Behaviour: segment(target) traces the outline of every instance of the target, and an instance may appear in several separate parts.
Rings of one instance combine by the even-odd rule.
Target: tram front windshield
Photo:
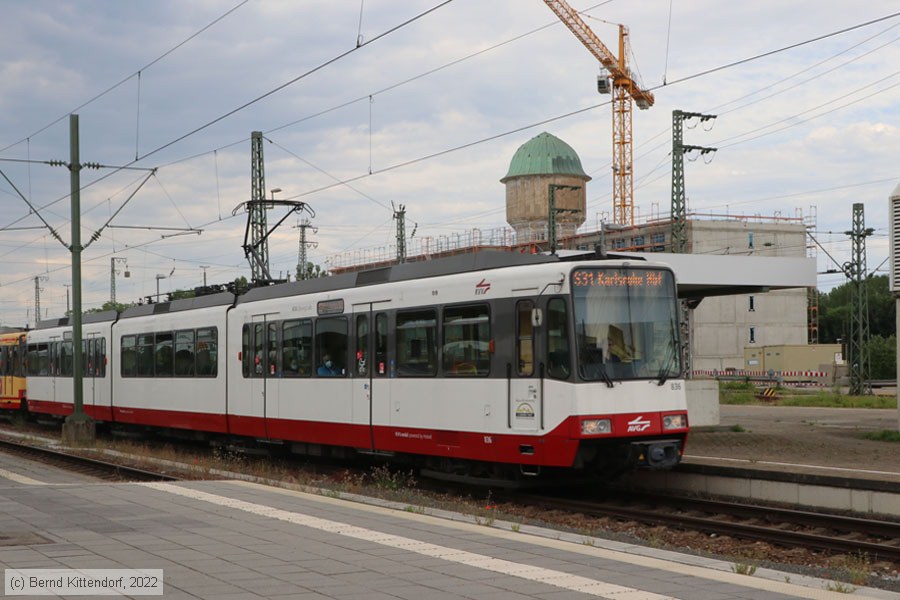
[[[678,308],[674,279],[670,271],[655,269],[624,268],[590,269],[573,270],[572,283],[579,376],[585,380],[610,382],[625,379],[657,379],[662,381],[680,374],[680,354],[678,350],[677,312]]]

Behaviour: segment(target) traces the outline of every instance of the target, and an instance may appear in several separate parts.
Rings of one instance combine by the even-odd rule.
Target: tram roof
[[[517,266],[557,262],[561,260],[558,256],[535,254],[525,254],[503,251],[483,251],[443,258],[392,265],[379,268],[281,284],[277,285],[252,289],[238,299],[238,303],[250,302],[268,299],[345,289],[385,283],[389,283],[477,271]]]

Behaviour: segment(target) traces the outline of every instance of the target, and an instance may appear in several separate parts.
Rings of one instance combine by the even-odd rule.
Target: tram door
[[[354,425],[367,427],[371,451],[376,449],[375,428],[378,423],[386,423],[390,397],[388,383],[387,342],[388,324],[387,313],[374,311],[373,303],[354,306],[354,344],[351,367],[353,380],[352,419]]]
[[[255,429],[254,434],[263,437],[268,437],[267,421],[269,400],[268,395],[269,379],[276,377],[277,353],[277,323],[268,322],[267,315],[253,315],[252,332],[251,338],[252,358],[250,378],[250,415],[258,418],[262,426]]]
[[[509,396],[508,419],[509,428],[515,431],[537,431],[541,428],[543,404],[542,400],[543,388],[541,379],[543,366],[536,351],[537,347],[536,338],[540,323],[540,314],[536,309],[534,300],[524,299],[517,302],[515,311],[516,325],[515,351],[514,362],[507,367]]]

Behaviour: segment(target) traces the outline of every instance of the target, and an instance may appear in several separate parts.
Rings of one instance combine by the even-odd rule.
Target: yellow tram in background
[[[26,383],[24,366],[26,342],[26,333],[22,331],[12,331],[0,333],[0,410],[18,409],[26,398]]]

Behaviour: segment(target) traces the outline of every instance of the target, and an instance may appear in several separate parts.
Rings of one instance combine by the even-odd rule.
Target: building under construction
[[[593,223],[586,221],[586,186],[589,179],[576,152],[565,142],[548,133],[542,133],[522,145],[513,156],[507,174],[500,180],[506,187],[506,216],[510,227],[486,231],[474,229],[451,235],[408,239],[404,260],[419,261],[462,253],[501,249],[516,252],[545,252],[555,244],[559,249],[649,252],[670,252],[672,248],[672,217],[652,215],[631,225],[611,225],[599,220]],[[817,341],[815,291],[801,288],[764,293],[705,298],[693,312],[690,322],[693,370],[744,369],[746,348],[767,346],[800,345]],[[814,215],[794,216],[727,215],[688,213],[684,229],[687,254],[800,257],[810,254],[806,228],[814,225]],[[389,264],[396,261],[396,247],[389,245],[330,257],[327,262],[328,270],[335,273]]]

